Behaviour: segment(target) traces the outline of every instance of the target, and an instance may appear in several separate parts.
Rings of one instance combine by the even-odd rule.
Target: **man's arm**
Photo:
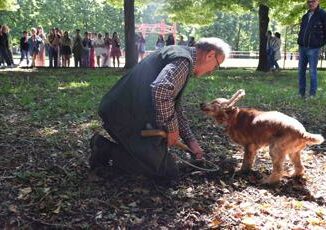
[[[175,144],[169,140],[171,139],[177,141],[179,137],[179,133],[188,146],[195,155],[197,159],[202,159],[203,151],[192,133],[187,120],[184,115],[183,109],[180,102],[178,106],[176,103],[176,98],[186,82],[189,71],[189,61],[186,59],[180,58],[165,66],[151,86],[152,88],[153,101],[156,115],[156,122],[159,127],[167,131],[168,131],[168,145]]]
[[[169,132],[179,131],[178,118],[176,108],[176,98],[180,91],[183,87],[187,79],[189,72],[189,61],[184,58],[179,58],[165,66],[160,73],[156,79],[151,85],[152,89],[152,93],[155,112],[156,122],[159,127]]]
[[[180,135],[181,137],[196,157],[196,159],[202,159],[204,153],[197,140],[193,134],[190,128],[188,120],[185,116],[185,113],[182,106],[180,105],[181,106],[177,106],[177,111],[178,119],[180,130]]]
[[[176,107],[177,115],[178,122],[180,131],[180,136],[186,144],[187,143],[191,141],[196,139],[195,138],[190,128],[190,126],[188,120],[185,115],[185,112],[182,105],[180,103],[180,105]]]

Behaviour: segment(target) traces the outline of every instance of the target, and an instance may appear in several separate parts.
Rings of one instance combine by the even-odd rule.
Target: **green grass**
[[[52,69],[43,69],[33,72],[0,72],[0,94],[1,100],[8,104],[16,104],[21,106],[24,110],[28,112],[28,122],[58,119],[62,120],[83,120],[88,117],[92,117],[96,113],[99,102],[101,98],[112,86],[119,78],[122,73],[104,69],[92,70],[60,69],[56,70]],[[309,100],[303,100],[298,97],[297,91],[297,71],[293,70],[289,70],[273,74],[258,73],[253,70],[235,69],[229,70],[219,70],[213,75],[198,79],[191,79],[188,85],[184,96],[190,104],[194,104],[204,101],[210,100],[217,97],[229,97],[238,89],[242,88],[246,90],[246,96],[239,104],[245,106],[262,108],[267,110],[296,111],[304,111],[308,115],[319,118],[325,114],[326,102],[326,94],[324,90],[326,85],[326,73],[323,71],[319,71],[319,85],[317,97]]]
[[[9,97],[16,104],[21,106],[26,110],[30,112],[29,121],[37,121],[47,119],[52,119],[65,117],[68,119],[79,119],[94,110],[104,92],[108,90],[117,79],[117,75],[113,73],[108,74],[102,71],[93,71],[83,70],[79,71],[66,69],[64,70],[41,70],[34,73],[27,73],[13,74],[13,76],[2,76],[0,82],[1,97]]]
[[[319,119],[323,119],[326,108],[326,95],[325,91],[326,81],[326,72],[322,71],[319,71],[319,83],[317,96],[303,101],[298,95],[297,70],[286,70],[279,73],[260,73],[253,70],[235,69],[230,70],[220,70],[213,75],[202,79],[193,79],[187,90],[188,96],[192,96],[193,92],[197,96],[196,100],[202,101],[205,100],[211,100],[218,97],[229,97],[239,89],[245,89],[246,95],[239,103],[239,105],[247,107],[254,107],[266,110],[276,110],[284,112],[290,111],[290,114],[293,110],[298,113],[304,112],[306,115],[315,117]]]

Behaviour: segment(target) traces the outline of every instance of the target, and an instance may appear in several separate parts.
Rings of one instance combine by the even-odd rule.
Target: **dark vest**
[[[147,57],[137,65],[128,73],[119,80],[113,87],[102,99],[99,109],[99,114],[103,120],[108,125],[111,132],[116,138],[121,139],[123,136],[141,132],[139,131],[145,128],[146,123],[149,123],[155,126],[155,114],[152,99],[151,84],[157,77],[163,68],[177,58],[185,58],[189,60],[189,69],[192,70],[192,61],[191,52],[188,48],[177,46],[167,46]],[[182,89],[175,100],[177,105],[183,91]]]

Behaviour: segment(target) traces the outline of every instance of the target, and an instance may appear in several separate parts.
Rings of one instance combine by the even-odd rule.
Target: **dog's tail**
[[[305,133],[304,137],[307,141],[307,145],[316,145],[320,144],[324,142],[324,139],[322,135],[318,134],[313,134],[306,132],[308,133]]]

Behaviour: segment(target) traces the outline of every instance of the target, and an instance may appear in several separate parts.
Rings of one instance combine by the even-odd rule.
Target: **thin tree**
[[[127,69],[133,68],[132,67],[137,64],[138,58],[137,56],[135,39],[136,39],[135,33],[135,29],[134,4],[134,0],[124,0],[124,15],[125,29],[124,27],[125,35],[125,56],[126,60],[125,67]]]
[[[267,55],[266,44],[267,46],[267,40],[266,33],[268,28],[269,20],[269,15],[268,17],[269,11],[269,7],[265,5],[261,4],[259,6],[259,36],[260,40],[259,47],[259,61],[258,66],[256,70],[259,71],[263,71],[265,72],[269,70]]]

